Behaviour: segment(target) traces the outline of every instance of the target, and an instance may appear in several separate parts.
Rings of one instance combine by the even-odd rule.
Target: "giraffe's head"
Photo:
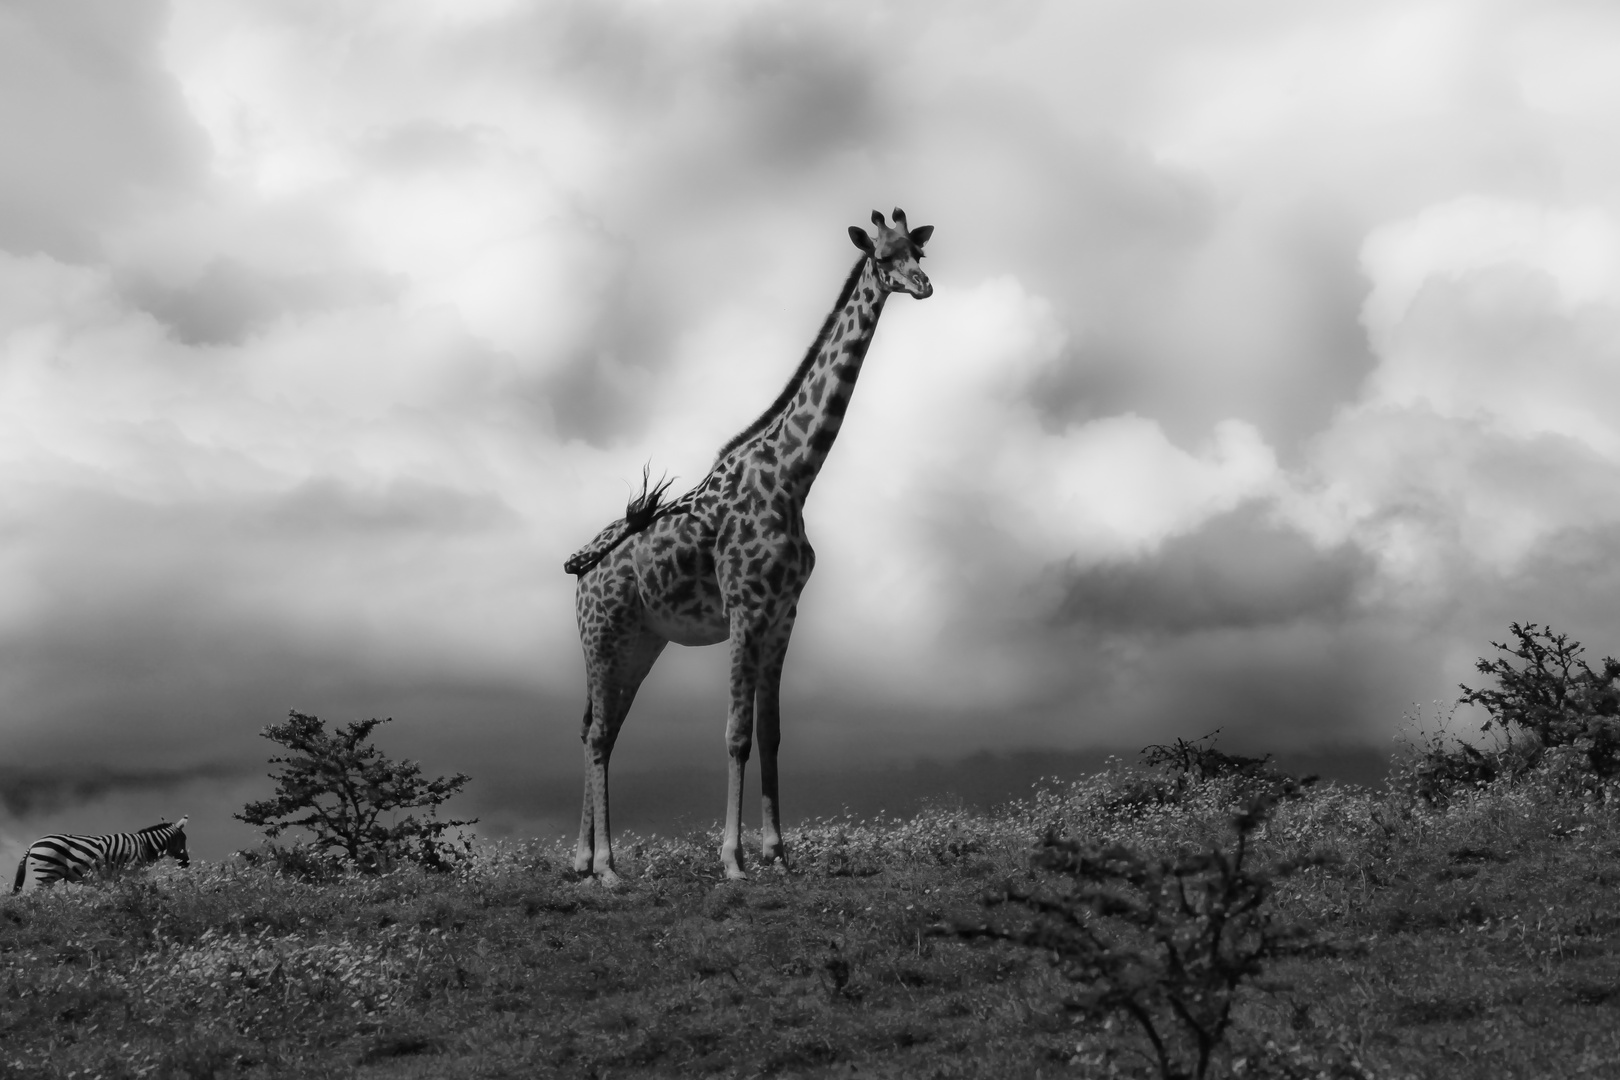
[[[901,291],[919,299],[928,298],[934,289],[920,266],[924,247],[933,232],[933,226],[923,226],[909,230],[903,210],[895,208],[893,212],[894,227],[886,226],[882,212],[873,211],[872,220],[877,227],[878,235],[875,241],[862,227],[852,226],[849,230],[853,243],[871,258],[875,275],[881,288],[887,293]]]

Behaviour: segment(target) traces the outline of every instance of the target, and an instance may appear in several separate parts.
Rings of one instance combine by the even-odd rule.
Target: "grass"
[[[1119,765],[1101,775],[1045,789],[990,815],[940,808],[903,820],[818,822],[788,833],[794,874],[761,871],[747,884],[721,880],[715,835],[621,839],[623,889],[612,893],[574,879],[561,846],[489,844],[453,875],[407,870],[310,884],[243,857],[181,870],[169,864],[116,881],[46,890],[0,901],[0,1074],[9,1077],[638,1077],[673,1076],[1075,1077],[1152,1075],[1141,1038],[1127,1023],[1086,1021],[1063,1006],[1070,989],[1041,954],[1000,944],[967,944],[929,932],[951,918],[981,918],[984,887],[1027,870],[1030,847],[1050,827],[1166,853],[1230,839],[1231,782],[1201,782],[1162,806],[1151,774]],[[1407,1078],[1620,1075],[1620,905],[1620,814],[1608,798],[1575,795],[1538,778],[1478,788],[1440,812],[1388,795],[1326,784],[1279,808],[1256,848],[1268,860],[1331,851],[1339,861],[1283,880],[1273,900],[1278,916],[1310,928],[1318,943],[1307,955],[1276,963],[1241,995],[1235,1032],[1216,1063],[1223,1076]]]

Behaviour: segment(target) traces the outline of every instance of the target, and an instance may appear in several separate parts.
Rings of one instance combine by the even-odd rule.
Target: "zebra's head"
[[[184,828],[189,816],[183,816],[169,828],[172,829],[165,842],[162,854],[174,857],[181,867],[189,867],[189,856]]]

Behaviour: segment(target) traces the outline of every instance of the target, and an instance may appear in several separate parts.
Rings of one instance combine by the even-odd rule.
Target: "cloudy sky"
[[[839,442],[806,510],[819,555],[785,676],[785,772],[994,750],[1122,746],[1219,727],[1245,748],[1386,745],[1413,704],[1447,700],[1511,619],[1551,622],[1604,654],[1620,644],[1620,14],[1605,3],[1376,2],[790,3],[452,0],[103,3],[0,3],[0,765],[8,780],[0,843],[40,824],[109,826],[109,788],[145,814],[238,797],[271,749],[255,733],[293,707],[335,720],[386,714],[385,747],[475,775],[474,808],[515,829],[576,770],[584,682],[563,558],[621,510],[643,463],[695,484],[720,444],[769,402],[815,332],[855,256],[845,229],[897,204],[937,230],[928,255],[935,296],[889,304]],[[721,765],[725,650],[670,650],[646,685],[620,744],[615,771]]]

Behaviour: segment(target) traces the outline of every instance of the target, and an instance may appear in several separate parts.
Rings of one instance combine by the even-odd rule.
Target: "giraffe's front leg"
[[[764,649],[756,701],[756,734],[759,742],[762,807],[762,863],[779,861],[783,869],[787,868],[786,854],[781,832],[777,761],[780,738],[780,687],[784,662],[796,612],[795,606],[776,629]]]
[[[758,735],[761,749],[760,770],[762,805],[762,834],[761,857],[762,863],[780,862],[783,869],[787,868],[785,848],[781,835],[777,766],[777,748],[779,744],[779,716],[776,687],[772,686],[768,692],[762,685],[757,710]]]
[[[743,787],[746,764],[750,754],[753,731],[753,708],[758,682],[758,637],[740,616],[734,616],[731,625],[730,645],[731,653],[730,704],[727,723],[728,773],[727,812],[721,850],[721,860],[728,879],[742,879],[747,877],[740,860]]]

